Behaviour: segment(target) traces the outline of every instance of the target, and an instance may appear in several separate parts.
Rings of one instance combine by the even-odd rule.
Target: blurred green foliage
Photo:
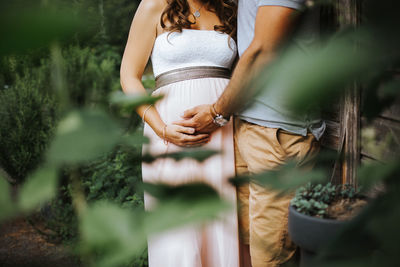
[[[72,5],[57,6],[55,1],[46,1],[34,0],[30,1],[18,0],[13,1],[2,1],[0,4],[1,13],[0,20],[0,32],[1,36],[7,36],[7,38],[3,38],[0,47],[0,56],[16,53],[22,53],[27,50],[41,48],[56,40],[61,41],[67,41],[77,33],[87,32],[90,28],[86,27],[81,27],[82,24],[86,24],[89,17],[78,15],[79,8],[74,11]],[[51,5],[44,2],[52,3]]]
[[[80,182],[85,194],[87,201],[90,203],[100,200],[108,200],[125,208],[132,209],[143,206],[143,195],[138,185],[141,180],[140,153],[137,149],[123,146],[119,146],[112,151],[79,167]],[[71,186],[68,179],[70,170],[65,169],[61,178],[61,184],[58,191],[58,196],[54,201],[41,212],[47,221],[48,227],[54,231],[60,238],[68,243],[72,241],[76,241],[78,237],[78,225],[77,218],[72,203]]]
[[[238,176],[231,179],[231,182],[236,185],[240,185],[251,181],[270,188],[277,191],[279,196],[285,194],[292,194],[296,189],[305,184],[309,182],[316,183],[327,181],[327,170],[318,167],[313,169],[311,172],[309,169],[302,169],[298,167],[296,161],[288,161],[287,163],[282,165],[280,168],[273,171],[267,171],[256,174],[245,176]],[[293,179],[294,176],[297,179]]]
[[[174,186],[144,184],[143,188],[159,201],[157,207],[149,213],[142,208],[142,194],[136,185],[140,178],[138,164],[140,160],[138,144],[147,141],[135,133],[135,129],[140,127],[140,119],[136,116],[128,117],[137,105],[156,102],[158,98],[146,97],[122,97],[114,94],[111,103],[125,107],[125,113],[108,105],[107,96],[118,89],[118,72],[120,57],[133,13],[138,1],[115,0],[105,1],[83,0],[25,1],[18,0],[0,3],[0,35],[7,36],[0,46],[1,63],[0,98],[8,97],[0,107],[2,122],[0,133],[15,133],[0,139],[1,157],[6,158],[0,164],[13,178],[31,173],[13,201],[8,183],[0,176],[0,220],[5,220],[13,216],[34,211],[52,198],[49,215],[56,233],[66,238],[72,238],[77,251],[91,266],[145,265],[146,237],[188,223],[196,223],[216,218],[220,213],[230,208],[211,187],[201,184]],[[363,24],[357,28],[345,29],[330,37],[305,56],[289,48],[253,83],[259,91],[267,86],[283,88],[293,107],[300,112],[305,108],[317,106],[341,94],[348,85],[358,81],[368,88],[364,108],[371,119],[399,94],[398,83],[387,75],[387,68],[398,69],[400,40],[397,30],[400,25],[397,13],[400,7],[396,1],[360,0],[364,9]],[[400,163],[397,157],[390,163],[364,166],[361,170],[359,180],[371,187],[378,183],[384,183],[386,191],[370,203],[369,207],[353,221],[349,229],[321,254],[315,266],[394,266],[398,263],[400,211]],[[252,179],[286,193],[311,180],[320,181],[326,177],[326,172],[316,169],[310,172],[298,171],[292,162],[280,170],[234,180],[240,182]],[[188,156],[201,161],[215,152],[189,152],[162,156],[178,159]],[[20,157],[9,162],[10,155],[18,155],[18,149],[11,145],[20,146]],[[19,143],[31,131],[29,144]],[[377,86],[383,81],[387,86],[379,93]],[[150,78],[145,87],[155,86]],[[33,163],[26,161],[18,161],[28,157]],[[36,112],[41,116],[28,117]],[[24,174],[15,174],[20,170],[25,170]],[[47,146],[49,153],[43,154]],[[287,71],[292,74],[288,80]]]
[[[198,149],[187,149],[187,150],[179,152],[177,152],[162,154],[155,156],[148,154],[146,154],[142,155],[142,161],[148,163],[158,160],[156,159],[169,158],[179,161],[180,160],[193,158],[200,162],[202,162],[211,157],[215,155],[219,154],[219,151],[212,150]]]

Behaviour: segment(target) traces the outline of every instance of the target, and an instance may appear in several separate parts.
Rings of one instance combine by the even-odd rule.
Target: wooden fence
[[[354,83],[347,88],[346,93],[341,100],[332,104],[333,108],[323,113],[324,118],[327,124],[327,130],[325,135],[322,140],[322,144],[325,149],[331,149],[342,152],[342,160],[338,161],[333,169],[333,179],[335,183],[347,183],[356,184],[357,169],[360,164],[372,161],[385,161],[395,156],[400,149],[400,98],[396,99],[393,105],[385,110],[375,119],[369,122],[363,114],[363,108],[362,104],[363,90],[359,84]],[[335,30],[349,26],[356,26],[360,23],[362,11],[359,0],[336,0],[336,5],[333,9],[324,10],[321,17],[323,22],[323,27],[329,27]],[[400,70],[388,70],[389,74],[394,76],[395,79],[400,79]]]

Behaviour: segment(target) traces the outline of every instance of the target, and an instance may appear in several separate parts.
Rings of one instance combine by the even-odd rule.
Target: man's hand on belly
[[[173,124],[189,127],[195,128],[196,133],[211,133],[220,127],[214,123],[213,118],[211,105],[200,105],[193,108],[185,111],[182,117],[183,119],[179,121],[173,122]]]

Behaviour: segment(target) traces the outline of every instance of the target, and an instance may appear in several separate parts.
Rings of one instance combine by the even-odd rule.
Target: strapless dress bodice
[[[182,32],[166,32],[161,34],[156,38],[152,52],[151,57],[154,75],[157,76],[168,71],[181,68],[197,66],[211,66],[222,67],[230,69],[235,59],[237,52],[237,47],[235,42],[228,34],[210,30],[203,30],[183,29]]]

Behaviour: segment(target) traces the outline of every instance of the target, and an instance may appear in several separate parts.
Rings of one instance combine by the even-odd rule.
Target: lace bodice
[[[194,66],[214,66],[230,68],[237,54],[237,49],[235,41],[226,34],[210,30],[203,30],[183,29],[181,33],[177,32],[166,32],[161,34],[156,38],[151,56],[154,75],[157,76],[165,72],[175,69]]]

